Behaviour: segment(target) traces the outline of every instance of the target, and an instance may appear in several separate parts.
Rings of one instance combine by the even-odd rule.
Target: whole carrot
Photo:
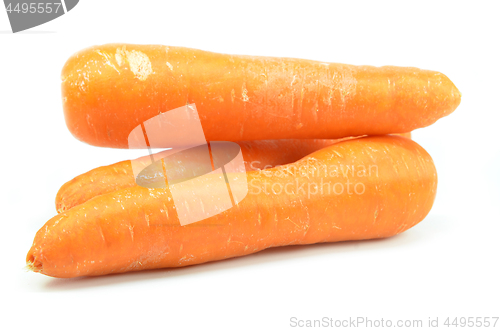
[[[89,275],[99,275],[155,268],[178,267],[250,254],[274,246],[294,245],[388,237],[407,230],[422,220],[431,209],[436,193],[437,177],[431,157],[416,142],[400,137],[383,136],[347,140],[322,149],[290,165],[277,167],[266,171],[250,172],[246,174],[249,185],[248,195],[234,207],[202,221],[180,227],[175,206],[169,189],[150,189],[136,186],[96,197],[52,218],[38,231],[27,257],[28,266],[33,271],[56,277],[73,277]],[[187,198],[180,203],[190,203]]]
[[[451,113],[460,103],[460,93],[451,81],[441,73],[416,68],[387,66],[383,67],[357,66],[297,59],[231,55],[221,54],[186,48],[149,45],[108,44],[84,49],[70,58],[62,69],[62,92],[64,112],[67,126],[76,138],[92,145],[122,148],[128,148],[128,136],[135,127],[158,114],[191,103],[196,104],[206,139],[210,141],[229,141],[308,138],[331,139],[353,136],[376,135],[407,132],[430,125],[440,118]]]
[[[55,203],[57,212],[61,213],[96,196],[137,185],[137,181],[133,173],[131,161],[127,160],[110,165],[99,167],[89,171],[76,177],[62,185],[57,194]],[[266,169],[293,162],[317,150],[333,144],[341,140],[302,139],[291,139],[289,140],[268,140],[239,142],[245,165],[247,171]],[[163,174],[148,173],[148,177],[163,180]],[[400,135],[411,139],[411,132]],[[144,183],[148,181],[146,177],[138,180]],[[152,168],[153,172],[158,170],[158,168]]]

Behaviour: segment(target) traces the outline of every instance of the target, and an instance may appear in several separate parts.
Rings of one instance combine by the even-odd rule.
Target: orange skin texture
[[[127,160],[113,164],[96,168],[76,177],[62,185],[57,194],[55,203],[57,212],[61,213],[96,196],[137,185],[131,165],[131,161]],[[306,139],[308,140],[290,139],[292,140],[269,140],[239,142],[245,165],[247,171],[266,169],[280,165],[291,163],[317,150],[333,144],[340,140],[334,140]],[[411,139],[411,132],[400,135]]]
[[[58,192],[56,196],[56,209],[58,213],[63,212],[96,196],[137,185],[133,172],[131,161],[127,160],[116,163],[111,165],[99,167],[76,177],[63,185]],[[293,162],[317,150],[335,143],[335,140],[322,140],[318,139],[302,140],[294,139],[296,140],[277,140],[247,141],[239,142],[246,169],[247,171],[264,169]]]
[[[70,57],[62,71],[62,96],[66,125],[76,138],[91,145],[120,148],[128,148],[128,134],[137,126],[160,113],[192,103],[196,105],[207,141],[236,141],[282,139],[336,139],[345,137],[408,132],[431,124],[454,111],[461,99],[460,92],[446,76],[438,72],[408,67],[380,66],[357,66],[298,59],[221,54],[188,48],[151,45],[109,44],[85,49]]]
[[[179,267],[251,254],[271,247],[390,237],[406,230],[423,220],[432,207],[436,192],[437,176],[432,159],[423,148],[409,139],[393,136],[382,136],[346,140],[317,151],[288,166],[282,166],[264,171],[246,172],[250,193],[236,206],[202,221],[184,226],[180,226],[169,189],[150,189],[136,186],[98,196],[52,218],[37,233],[27,257],[28,268],[46,275],[63,278],[100,275],[158,268]],[[309,195],[299,189],[301,185],[344,183],[349,179],[353,183],[364,183],[364,194],[337,194],[331,190]],[[335,176],[319,170],[323,166],[353,166],[357,169],[376,164],[377,172],[361,177],[352,172]],[[292,188],[288,192],[275,190],[278,184],[283,188],[288,183]]]

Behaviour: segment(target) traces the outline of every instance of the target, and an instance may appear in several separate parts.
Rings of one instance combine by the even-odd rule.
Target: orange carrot
[[[189,104],[196,104],[206,139],[210,141],[232,141],[278,139],[334,139],[352,136],[377,135],[406,132],[429,125],[454,111],[460,102],[460,92],[446,76],[437,72],[408,67],[386,67],[357,66],[288,58],[227,55],[186,48],[149,45],[108,44],[84,49],[70,58],[62,69],[62,91],[64,112],[67,126],[76,138],[92,145],[122,148],[128,148],[128,136],[135,127],[158,114]]]
[[[58,192],[56,198],[56,209],[58,213],[65,211],[96,196],[137,185],[133,173],[131,161],[127,160],[110,165],[99,167],[81,175],[76,177],[62,186]],[[280,165],[291,163],[317,150],[332,144],[336,141],[334,140],[322,140],[318,139],[302,140],[297,139],[295,140],[280,140],[239,142],[246,169],[247,171],[265,169]],[[143,176],[148,175],[154,182],[154,178],[161,178],[163,181],[162,173],[159,177],[153,173],[148,173]],[[143,183],[148,182],[149,178],[140,178]],[[154,172],[157,168],[151,169]]]
[[[411,132],[406,132],[408,133],[395,134],[393,135],[398,135],[402,137],[404,137],[410,139],[412,138],[412,136]]]
[[[409,229],[423,219],[431,209],[436,193],[437,179],[434,165],[430,156],[416,142],[400,137],[383,136],[346,140],[317,151],[294,163],[264,171],[246,172],[249,188],[248,195],[234,207],[204,220],[184,226],[180,226],[176,207],[169,189],[152,189],[136,186],[98,196],[52,218],[38,231],[27,257],[28,266],[31,270],[55,277],[73,277],[89,275],[100,275],[147,269],[185,266],[250,254],[274,246],[295,245],[389,237]],[[187,198],[179,203],[190,203]]]
[[[96,196],[137,185],[132,168],[131,161],[127,160],[110,165],[99,167],[76,177],[62,185],[56,196],[56,209],[59,214]],[[293,162],[317,150],[333,144],[340,140],[331,140],[309,139],[305,140],[293,139],[289,140],[253,141],[239,142],[245,165],[247,171],[266,169]],[[161,178],[163,181],[163,174],[159,174],[149,173],[150,178]],[[411,132],[400,135],[411,139]],[[138,179],[144,183],[148,181],[147,177]],[[157,168],[152,169],[154,172]]]

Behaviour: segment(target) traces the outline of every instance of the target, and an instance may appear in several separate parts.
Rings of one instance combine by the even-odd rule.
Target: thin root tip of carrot
[[[34,263],[30,261],[28,261],[26,265],[23,269],[24,269],[24,271],[28,272],[30,271],[37,272],[36,268],[34,267]]]
[[[57,213],[61,213],[65,211],[66,211],[66,207],[64,203],[65,202],[61,202],[57,203],[56,201],[56,209]]]
[[[30,271],[38,273],[41,272],[42,268],[41,264],[39,263],[35,263],[34,258],[35,257],[31,257],[26,263],[26,265],[24,268],[25,271],[28,272]]]

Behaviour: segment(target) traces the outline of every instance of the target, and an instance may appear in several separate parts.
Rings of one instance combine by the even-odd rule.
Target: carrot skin
[[[98,195],[104,194],[128,187],[137,186],[132,169],[131,161],[122,161],[111,165],[99,167],[76,177],[66,183],[61,187],[56,196],[56,209],[58,213],[63,212]],[[246,169],[248,171],[264,169],[293,162],[317,150],[330,145],[336,142],[336,140],[327,140],[313,139],[303,140],[295,139],[293,140],[247,141],[237,142],[240,146]]]
[[[432,158],[418,144],[406,138],[383,136],[347,140],[320,150],[288,166],[283,166],[265,171],[254,171],[246,174],[250,189],[248,195],[236,206],[202,221],[184,226],[180,226],[169,189],[149,189],[137,186],[98,196],[52,218],[37,232],[26,261],[31,270],[55,277],[92,276],[155,268],[178,267],[250,254],[270,247],[389,237],[409,229],[423,219],[431,209],[436,194],[437,178]],[[304,191],[300,187],[341,183],[345,186],[346,180],[364,185],[362,194],[336,193],[332,190],[311,194],[312,190]],[[352,166],[358,171],[363,165],[368,172],[369,166],[376,166],[376,172],[363,176],[356,172],[340,173],[336,176],[320,170],[324,164],[329,170],[333,167]],[[277,192],[277,186],[282,188],[289,184],[288,191]]]
[[[62,185],[57,194],[55,202],[57,212],[61,213],[96,196],[137,185],[132,169],[131,161],[122,161],[111,165],[99,167],[89,171],[76,177]],[[291,139],[289,140],[253,141],[239,142],[246,169],[248,171],[265,169],[293,162],[317,150],[333,144],[341,140],[334,140],[308,139],[307,140]],[[399,134],[404,137],[411,138],[411,133]]]
[[[128,136],[135,127],[158,114],[192,103],[196,104],[206,139],[210,141],[229,141],[287,139],[334,139],[353,136],[374,135],[408,132],[431,124],[454,111],[460,102],[460,92],[446,76],[438,72],[406,67],[387,67],[357,66],[297,59],[218,54],[189,48],[145,45],[108,44],[88,48],[77,53],[68,60],[62,71],[62,93],[65,118],[68,128],[77,139],[96,146],[128,148]]]

